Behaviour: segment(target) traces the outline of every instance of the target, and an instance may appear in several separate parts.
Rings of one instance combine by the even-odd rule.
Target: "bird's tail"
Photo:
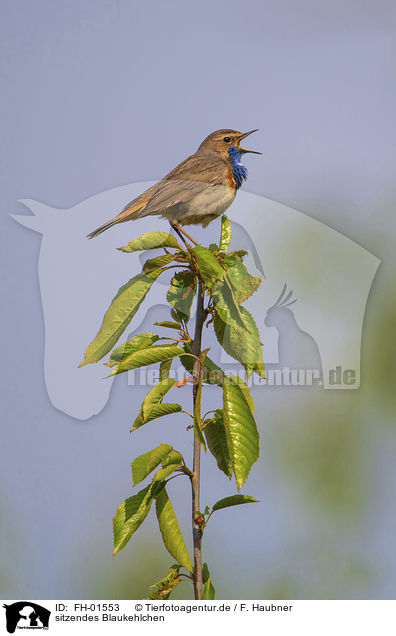
[[[111,227],[119,223],[131,220],[135,220],[147,215],[143,212],[148,200],[148,197],[142,198],[144,197],[140,196],[125,206],[125,207],[119,215],[104,224],[87,235],[89,239],[93,238],[99,235]]]
[[[109,221],[98,228],[87,235],[87,238],[91,239],[99,235],[114,225],[120,222],[117,218],[113,219],[114,220]]]

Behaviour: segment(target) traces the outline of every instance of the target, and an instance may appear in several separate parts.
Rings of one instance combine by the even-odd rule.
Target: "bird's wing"
[[[128,203],[118,215],[89,234],[88,238],[92,238],[100,234],[116,224],[131,220],[135,220],[151,214],[160,214],[173,207],[185,205],[198,194],[218,184],[224,184],[229,177],[230,171],[226,161],[215,155],[200,152],[191,156],[180,164],[160,181],[146,190],[139,196]]]
[[[198,153],[188,158],[173,170],[154,186],[151,196],[144,209],[143,214],[145,216],[149,214],[159,214],[167,209],[185,204],[202,192],[213,186],[226,183],[229,168],[226,162],[214,155]]]
[[[150,191],[155,187],[153,186],[147,190],[126,205],[122,211],[118,215],[95,230],[87,235],[89,239],[97,236],[116,224],[130,220],[140,218],[145,207],[150,198]]]

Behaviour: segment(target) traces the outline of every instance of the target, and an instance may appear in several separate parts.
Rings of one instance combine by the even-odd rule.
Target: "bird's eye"
[[[231,140],[231,138],[229,137],[224,137],[223,141],[226,143],[229,143]]]

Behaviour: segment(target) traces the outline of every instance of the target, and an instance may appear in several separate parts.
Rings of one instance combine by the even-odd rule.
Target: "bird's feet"
[[[189,250],[191,246],[187,243],[184,237],[187,237],[195,246],[200,245],[177,223],[171,223],[171,224],[173,228],[185,244]]]

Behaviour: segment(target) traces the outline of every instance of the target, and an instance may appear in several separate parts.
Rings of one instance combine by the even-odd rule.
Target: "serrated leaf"
[[[171,358],[171,359],[163,361],[160,365],[159,376],[160,381],[162,381],[168,378],[172,364],[173,360],[173,358]]]
[[[148,416],[154,405],[155,405],[162,401],[165,395],[171,390],[175,383],[175,380],[172,378],[168,378],[158,383],[149,391],[144,400],[141,407],[141,413],[143,420]]]
[[[202,385],[202,370],[208,350],[201,352],[200,357],[199,375],[194,406],[194,431],[196,436],[199,440],[203,447],[206,453],[207,449],[205,439],[202,432],[201,425],[201,407]]]
[[[182,319],[183,321],[183,316],[176,310],[173,307],[170,311],[171,317],[177,322],[181,325]]]
[[[212,509],[213,512],[225,508],[243,504],[258,502],[258,500],[251,496],[238,494],[231,496],[227,497],[220,500],[215,503]]]
[[[215,589],[212,583],[210,578],[209,578],[203,587],[202,598],[202,600],[214,600],[215,598]]]
[[[223,386],[223,408],[224,422],[231,459],[238,489],[238,491],[246,481],[252,466],[258,458],[259,454],[259,436],[251,407],[249,390],[247,386],[241,379],[231,375],[229,378],[224,379]],[[248,394],[250,399],[247,399]]]
[[[221,221],[221,236],[219,244],[219,252],[224,252],[224,253],[228,251],[231,239],[232,233],[231,223],[230,222],[226,215],[223,215]]]
[[[216,257],[211,250],[205,247],[198,245],[192,250],[198,265],[200,274],[207,288],[211,289],[215,283],[223,278],[225,271],[220,264]]]
[[[155,483],[148,486],[135,495],[125,500],[118,508],[113,519],[114,547],[114,555],[118,554],[125,546],[133,535],[143,522],[147,516],[151,506],[154,497],[162,486],[162,484]]]
[[[177,467],[176,465],[170,465],[160,469],[155,473],[153,480],[156,481],[162,481],[164,480],[176,471]]]
[[[154,479],[157,481],[166,479],[169,476],[180,467],[183,462],[183,456],[179,452],[172,449],[169,454],[165,456],[162,462],[162,468],[155,473]]]
[[[240,307],[237,301],[231,284],[227,277],[227,273],[225,272],[224,279],[214,285],[211,291],[213,302],[217,315],[219,315],[223,322],[242,332],[245,331],[249,332],[249,328],[245,321],[242,313],[243,307]]]
[[[149,591],[150,589],[148,600],[165,600],[169,599],[170,595],[173,590],[181,581],[179,577],[180,565],[174,564],[168,571],[166,576],[154,585],[150,586]]]
[[[234,259],[234,264],[229,268],[227,273],[228,279],[233,287],[234,295],[238,304],[245,302],[258,288],[262,281],[262,277],[255,277],[250,274],[240,258],[236,257]]]
[[[203,563],[202,570],[202,579],[204,584],[203,589],[202,596],[202,600],[215,600],[215,589],[211,581],[209,569],[206,563]]]
[[[165,488],[165,486],[156,497],[156,512],[162,537],[166,548],[172,556],[176,559],[177,563],[185,567],[188,571],[192,572],[193,568],[189,554],[175,514],[171,503]]]
[[[172,451],[166,456],[162,462],[162,466],[165,467],[172,465],[180,465],[184,461],[183,457],[181,453],[173,449],[172,450]]]
[[[167,294],[167,299],[170,305],[187,321],[189,320],[191,307],[196,291],[196,280],[190,271],[185,271],[177,272],[172,279],[170,287]]]
[[[175,260],[174,254],[168,253],[161,255],[148,260],[144,263],[143,269],[142,271],[147,274],[156,269],[164,267],[170,263]]]
[[[222,384],[222,380],[224,376],[223,370],[207,356],[206,356],[204,364],[203,375],[202,381],[209,384],[216,384],[220,387]],[[194,364],[194,358],[189,355],[180,356],[180,360],[187,371],[191,374],[193,374]],[[191,354],[192,352],[192,348],[190,344],[186,343],[184,347],[185,352]]]
[[[156,345],[143,349],[138,350],[123,358],[117,366],[113,370],[108,377],[141,367],[150,365],[177,357],[184,353],[184,350],[179,347],[175,344],[165,344],[163,345]]]
[[[180,323],[171,321],[163,321],[161,322],[154,322],[154,325],[166,328],[170,328],[172,329],[179,330],[182,328],[181,327]]]
[[[162,403],[162,400],[174,385],[176,381],[172,378],[166,378],[153,387],[146,396],[143,402],[139,413],[131,429],[131,431],[135,430],[144,424],[157,418],[177,412],[181,412],[182,408],[180,405],[171,403]]]
[[[228,380],[234,384],[238,385],[243,394],[246,401],[253,415],[255,410],[255,405],[248,386],[244,380],[243,380],[238,376],[231,376],[230,380]]]
[[[260,335],[257,326],[253,317],[247,309],[241,306],[240,310],[244,323],[248,326],[248,330],[243,331],[234,324],[228,324],[224,322],[220,316],[216,314],[214,320],[214,329],[219,342],[226,352],[243,365],[249,378],[254,371],[260,376],[265,378],[265,370]]]
[[[172,446],[167,444],[163,444],[150,451],[141,455],[134,460],[131,465],[132,471],[133,485],[135,486],[146,478],[163,460],[172,450]]]
[[[79,367],[99,361],[111,350],[133,318],[146,296],[152,285],[161,273],[160,269],[146,274],[142,273],[132,278],[123,286],[119,290],[117,294],[112,301],[104,316],[101,327],[94,339],[87,348],[84,358]]]
[[[131,429],[130,428],[131,432],[136,430],[145,424],[155,419],[182,411],[181,405],[174,403],[162,403],[153,407],[148,416],[144,421],[138,416],[135,421]]]
[[[173,235],[165,232],[149,232],[142,235],[141,237],[131,240],[126,246],[118,248],[119,250],[127,253],[164,247],[168,247],[182,249],[177,240]]]
[[[153,333],[147,332],[142,334],[138,334],[134,336],[124,343],[112,351],[108,365],[112,367],[119,363],[123,358],[138,350],[146,348],[150,346],[159,339],[159,336]]]
[[[223,409],[217,409],[214,415],[214,417],[207,421],[203,430],[205,435],[209,450],[215,458],[219,469],[223,471],[228,478],[231,479],[233,472],[233,465],[223,417]]]
[[[230,252],[229,252],[228,256],[234,257],[232,256],[237,256],[242,259],[248,255],[248,251],[243,249],[239,249],[241,250],[237,250]]]
[[[202,592],[202,600],[215,600],[215,589],[211,581],[211,579],[207,579],[209,580],[204,584]]]

